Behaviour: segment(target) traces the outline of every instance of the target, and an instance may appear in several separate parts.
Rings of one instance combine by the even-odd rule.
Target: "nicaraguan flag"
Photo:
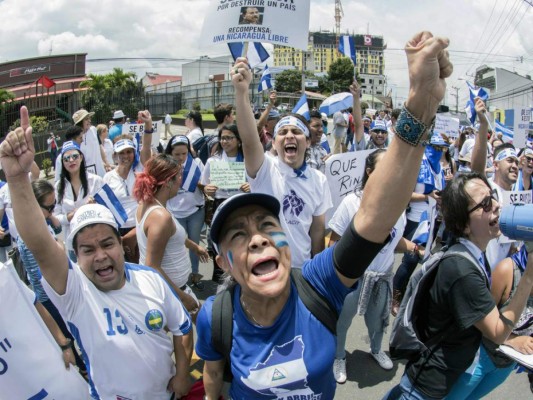
[[[428,211],[424,211],[421,215],[419,224],[412,238],[413,242],[419,245],[425,245],[428,241],[430,229],[430,222],[428,216]]]
[[[126,211],[108,184],[104,184],[103,186],[94,196],[95,201],[99,204],[103,205],[111,211],[120,227],[128,220],[128,216]]]
[[[489,99],[489,94],[485,89],[481,87],[477,88],[471,84],[467,80],[467,84],[469,91],[469,99],[465,107],[465,111],[470,122],[474,126],[477,115],[475,109],[475,98],[478,97],[485,102]]]
[[[265,49],[261,43],[257,42],[250,42],[248,48],[246,56],[249,64],[251,68],[255,67],[268,59],[270,56],[266,49]],[[238,42],[236,43],[227,43],[233,58],[235,60],[239,57],[241,57],[244,45],[243,43]]]
[[[328,155],[329,153],[330,155],[331,151],[328,140],[327,141],[327,136],[324,134],[322,134],[321,141],[321,145],[326,151]]]
[[[306,120],[310,121],[310,113],[309,106],[308,106],[306,94],[304,93],[301,97],[298,102],[294,107],[292,111],[292,113],[299,114],[306,118]]]
[[[474,126],[477,114],[476,113],[474,104],[472,100],[468,100],[466,105],[465,108],[465,112],[469,121],[470,121],[471,125]]]
[[[356,65],[356,51],[353,37],[351,36],[341,36],[339,39],[339,45],[338,50],[343,56],[348,57],[351,59],[353,64]]]
[[[199,167],[192,157],[189,152],[183,169],[182,186],[183,189],[192,193],[195,191],[201,176],[201,172]]]
[[[272,88],[271,78],[271,74],[267,64],[265,65],[258,88],[258,92],[261,92],[268,89]]]
[[[512,143],[514,138],[514,132],[513,130],[508,128],[502,124],[497,120],[495,122],[495,131],[502,134],[502,138],[504,142]]]

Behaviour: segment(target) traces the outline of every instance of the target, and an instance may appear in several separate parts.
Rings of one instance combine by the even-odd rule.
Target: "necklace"
[[[251,318],[256,325],[260,327],[265,327],[257,321],[253,315],[249,310],[244,301],[242,297],[240,299],[242,307],[246,314],[247,315]]]

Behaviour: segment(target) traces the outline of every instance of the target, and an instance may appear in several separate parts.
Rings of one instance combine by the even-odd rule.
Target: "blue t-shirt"
[[[333,374],[333,364],[336,346],[336,338],[306,307],[298,296],[295,286],[291,282],[291,293],[285,306],[273,325],[269,327],[260,327],[247,320],[240,303],[240,286],[236,287],[234,294],[233,337],[231,355],[231,369],[234,378],[230,390],[230,397],[235,400],[256,398],[273,399],[333,399],[336,386]],[[303,265],[303,276],[316,290],[328,299],[331,304],[340,313],[345,297],[352,289],[345,287],[338,278],[333,263],[333,247],[329,247]],[[196,353],[205,360],[212,361],[221,360],[223,357],[213,349],[211,341],[211,318],[214,296],[208,298],[201,310],[197,320],[198,339],[196,343]]]

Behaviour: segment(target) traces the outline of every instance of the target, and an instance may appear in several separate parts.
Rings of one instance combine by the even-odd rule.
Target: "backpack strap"
[[[224,356],[225,362],[223,380],[227,382],[231,382],[233,378],[231,370],[230,354],[232,346],[233,318],[233,313],[234,307],[233,303],[235,286],[231,286],[220,293],[216,295],[212,308],[212,320],[211,329],[212,343],[215,350]]]
[[[323,295],[322,295],[303,277],[301,268],[291,268],[291,279],[294,283],[297,289],[298,295],[308,310],[332,333],[336,336],[336,329],[338,317],[338,312]]]

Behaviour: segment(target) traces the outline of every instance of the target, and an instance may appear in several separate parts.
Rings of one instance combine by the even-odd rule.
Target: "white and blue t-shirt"
[[[291,282],[291,293],[282,311],[272,326],[266,327],[259,327],[247,319],[239,301],[241,291],[239,285],[234,290],[233,334],[232,349],[230,354],[233,379],[230,391],[230,397],[235,400],[258,398],[271,399],[333,399],[336,386],[333,374],[333,363],[335,355],[336,338],[306,307],[298,295],[295,286]],[[352,289],[345,287],[338,278],[333,263],[333,247],[329,247],[304,264],[302,273],[304,277],[340,313],[345,297]],[[213,349],[211,337],[212,309],[214,297],[209,297],[199,313],[197,321],[198,338],[196,344],[196,353],[203,359],[209,361],[220,360],[224,357]]]
[[[126,263],[125,268],[126,282],[122,288],[105,292],[100,290],[86,277],[77,264],[70,264],[65,295],[58,295],[43,278],[41,281],[46,292],[59,311],[80,348],[89,373],[91,396],[96,399],[116,399],[120,398],[169,400],[171,394],[167,390],[168,383],[175,373],[175,365],[171,357],[174,351],[172,339],[166,334],[165,327],[175,336],[187,334],[192,328],[190,317],[177,296],[159,274],[153,269],[139,265]]]

